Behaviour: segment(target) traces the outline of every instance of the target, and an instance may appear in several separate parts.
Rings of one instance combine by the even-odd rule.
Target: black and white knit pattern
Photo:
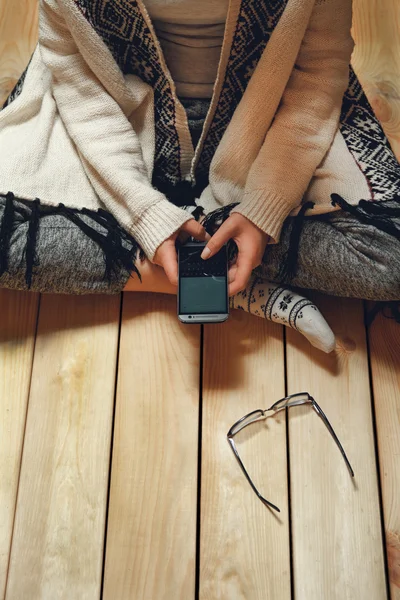
[[[244,93],[248,83],[269,40],[287,4],[287,0],[243,0],[241,6],[232,43],[224,80],[217,106],[205,140],[196,170],[196,177],[200,176],[209,171],[210,164],[216,149]]]
[[[257,276],[253,275],[249,281],[248,286],[236,295],[236,300],[230,299],[231,307],[237,308],[275,322],[289,325],[295,329],[298,329],[297,320],[303,318],[302,308],[309,306],[316,310],[317,309],[313,302],[293,292],[285,286],[280,286],[275,283],[269,282]]]
[[[28,64],[21,75],[19,79],[14,87],[3,105],[0,109],[1,110],[5,108],[11,104],[21,93],[23,88],[28,68],[32,60],[33,54],[32,54]]]
[[[291,327],[306,337],[312,345],[327,353],[331,352],[335,347],[335,337],[330,327],[314,303],[288,287],[265,280],[253,272],[250,277],[245,289],[230,297],[229,302],[230,309],[238,309],[268,320]]]
[[[166,181],[174,184],[180,180],[180,162],[179,141],[175,126],[175,108],[169,83],[161,67],[155,42],[135,0],[116,0],[111,3],[107,0],[75,0],[78,7],[107,45],[123,73],[134,73],[154,88],[155,96],[156,147],[154,171],[158,181]],[[196,177],[207,175],[212,158],[226,128],[244,92],[253,72],[276,25],[286,6],[287,0],[243,0],[239,14],[221,95],[200,156],[196,171]]]
[[[367,180],[371,189],[373,200],[391,200],[396,197],[400,196],[400,164],[394,155],[387,138],[379,121],[376,117],[364,91],[354,71],[350,66],[349,84],[343,99],[340,123],[340,130],[350,151]]]
[[[162,68],[157,47],[151,31],[148,27],[136,0],[75,0],[76,4],[92,26],[108,47],[118,65],[124,74],[134,74],[150,85],[154,89],[156,142],[155,149],[155,166],[154,170],[159,180],[174,184],[180,180],[180,149],[178,136],[175,124],[175,105],[170,84]]]

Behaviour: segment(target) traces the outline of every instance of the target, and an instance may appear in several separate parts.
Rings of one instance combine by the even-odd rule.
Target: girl
[[[62,293],[118,293],[131,290],[177,293],[177,246],[190,236],[207,242],[210,257],[226,242],[230,256],[229,285],[230,306],[292,326],[304,333],[313,344],[328,353],[336,346],[333,334],[314,304],[286,285],[343,296],[394,302],[400,299],[400,167],[350,65],[352,0],[67,0],[41,0],[39,40],[29,64],[0,113],[0,285],[7,288]]]

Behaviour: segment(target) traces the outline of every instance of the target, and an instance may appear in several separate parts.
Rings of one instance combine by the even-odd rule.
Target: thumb
[[[233,236],[234,232],[232,227],[232,223],[228,220],[224,222],[214,234],[200,255],[202,259],[206,260],[216,254],[229,239]]]

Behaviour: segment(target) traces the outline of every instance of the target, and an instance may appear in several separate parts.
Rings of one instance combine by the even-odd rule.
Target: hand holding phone
[[[229,271],[229,280],[228,295],[232,296],[245,289],[253,269],[261,264],[267,243],[271,241],[271,237],[262,230],[246,217],[238,213],[233,213],[223,222],[207,244],[207,248],[211,250],[210,258],[204,257],[207,263],[219,249],[232,238],[238,247],[238,252],[235,263],[231,264]]]
[[[206,231],[202,225],[192,218],[186,222],[172,235],[163,242],[157,249],[151,262],[164,268],[164,270],[171,284],[177,286],[178,284],[178,267],[176,241],[181,240],[188,236],[192,236],[194,239],[207,242],[211,237]]]
[[[205,261],[200,256],[207,242],[200,242],[190,241],[178,247],[178,267],[179,271],[178,284],[178,306],[177,310],[179,320],[184,323],[218,323],[226,321],[229,315],[228,280],[228,259],[226,243],[209,259]]]

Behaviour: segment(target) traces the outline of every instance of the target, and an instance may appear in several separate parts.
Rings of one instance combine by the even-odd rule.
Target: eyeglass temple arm
[[[281,510],[275,505],[267,500],[262,496],[254,485],[244,466],[242,461],[237,451],[237,449],[233,439],[228,433],[228,440],[235,455],[243,472],[255,493],[263,503],[272,508],[278,512]]]
[[[311,401],[316,411],[321,417],[331,434],[340,450],[343,457],[350,472],[352,477],[354,477],[354,472],[352,468],[345,452],[343,448],[328,419],[322,409],[315,400],[311,396]]]

